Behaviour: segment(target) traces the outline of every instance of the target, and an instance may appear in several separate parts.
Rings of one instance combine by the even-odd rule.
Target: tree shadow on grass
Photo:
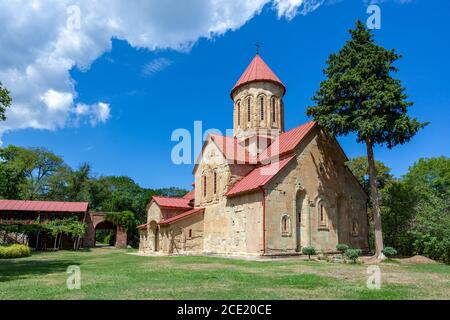
[[[43,260],[39,261],[29,260],[20,260],[17,259],[13,260],[0,260],[0,282],[5,282],[17,280],[22,278],[26,278],[32,276],[37,276],[56,273],[65,273],[68,267],[72,265],[78,265],[79,262],[71,260]]]

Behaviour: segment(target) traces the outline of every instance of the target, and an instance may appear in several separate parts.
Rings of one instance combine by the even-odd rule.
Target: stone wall
[[[153,200],[147,209],[147,228],[140,230],[140,242],[139,251],[142,253],[152,253],[157,252],[169,254],[173,253],[178,254],[184,252],[198,252],[202,250],[202,246],[203,222],[196,221],[203,215],[199,214],[174,223],[169,226],[160,226],[159,224],[162,220],[171,218],[182,213],[184,210],[166,209],[161,209]],[[191,238],[182,238],[189,233],[190,228],[195,235]]]
[[[279,132],[278,134],[284,131],[284,122],[283,111],[284,107],[283,102],[284,89],[279,85],[271,82],[260,81],[246,84],[237,89],[233,94],[234,108],[234,136],[244,136],[246,131],[253,129],[273,129]],[[275,117],[272,116],[271,103],[272,96],[275,100]],[[264,119],[261,119],[261,107],[260,100],[262,97],[264,101]],[[250,121],[248,121],[248,100],[250,97],[250,107],[251,111],[250,116]],[[239,105],[240,107],[240,124],[239,121]]]
[[[257,192],[229,199],[224,198],[219,204],[205,207],[204,222],[204,249],[205,253],[213,254],[245,254],[249,255],[256,254],[261,254],[262,244],[261,240],[262,234],[262,193]]]
[[[167,226],[162,226],[160,230],[161,244],[161,252],[168,254],[199,254],[203,253],[203,213],[198,213],[188,217],[184,218]]]
[[[334,251],[337,243],[346,243],[354,247],[367,248],[367,230],[366,196],[361,187],[345,165],[347,159],[334,139],[327,136],[319,129],[315,130],[298,146],[296,151],[297,157],[287,166],[266,186],[267,198],[266,206],[267,236],[267,247],[269,253],[288,253],[298,251],[304,246],[311,245],[319,250]],[[352,223],[357,223],[358,232],[354,234],[350,233]],[[283,215],[288,221],[288,230],[283,232]],[[301,238],[297,238],[298,230]]]

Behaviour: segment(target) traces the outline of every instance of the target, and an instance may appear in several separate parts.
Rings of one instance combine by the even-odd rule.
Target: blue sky
[[[277,12],[268,5],[257,15],[235,30],[210,39],[199,39],[190,50],[181,51],[160,49],[155,51],[130,45],[127,41],[113,39],[112,49],[100,56],[85,70],[71,68],[70,75],[75,81],[76,101],[92,105],[100,101],[109,104],[111,114],[109,120],[92,127],[88,122],[61,126],[53,130],[29,128],[8,131],[2,136],[3,146],[11,144],[28,147],[43,146],[63,157],[69,165],[75,167],[87,160],[92,166],[97,175],[127,175],[144,187],[162,187],[175,186],[188,188],[193,181],[191,165],[175,166],[171,161],[171,150],[176,143],[170,141],[172,131],[178,128],[193,130],[194,121],[203,121],[203,129],[216,128],[224,131],[232,126],[232,102],[229,95],[231,89],[254,56],[256,41],[262,45],[261,56],[288,87],[285,99],[285,117],[287,130],[309,120],[304,112],[323,77],[322,70],[329,54],[338,50],[349,37],[348,32],[357,19],[367,20],[366,3],[359,0],[347,0],[321,6],[316,10],[305,15],[298,15],[291,20],[277,17]],[[430,122],[429,126],[418,134],[409,144],[390,150],[384,147],[376,148],[376,158],[386,163],[397,176],[403,175],[419,157],[450,156],[450,139],[448,122],[450,118],[450,65],[447,60],[450,55],[449,27],[445,17],[450,11],[449,1],[432,1],[416,0],[408,3],[389,1],[381,3],[382,23],[381,30],[375,30],[376,42],[388,48],[395,48],[404,56],[397,64],[401,71],[395,76],[401,79],[414,106],[411,110],[411,115]],[[356,143],[354,136],[338,138],[348,157],[365,155],[365,146]]]

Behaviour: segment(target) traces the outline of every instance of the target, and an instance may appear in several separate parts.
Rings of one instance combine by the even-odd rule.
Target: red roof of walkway
[[[0,211],[10,211],[33,212],[46,212],[69,213],[86,213],[89,209],[89,204],[86,202],[66,202],[44,201],[33,201],[11,200],[0,200]]]

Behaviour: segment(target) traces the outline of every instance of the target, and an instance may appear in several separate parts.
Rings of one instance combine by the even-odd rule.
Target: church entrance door
[[[301,210],[297,211],[297,215],[296,219],[297,221],[296,225],[297,245],[297,252],[300,252],[301,250],[301,214],[302,216],[301,208],[298,208]]]
[[[302,234],[302,214],[304,210],[303,211],[305,197],[306,195],[304,191],[300,189],[297,193],[296,198],[295,213],[296,225],[295,223],[296,229],[296,242],[297,252],[301,252],[302,246]]]

